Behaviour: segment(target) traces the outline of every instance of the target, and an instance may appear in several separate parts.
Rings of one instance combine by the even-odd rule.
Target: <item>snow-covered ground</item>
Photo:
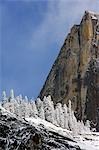
[[[68,145],[69,144],[74,146],[77,145],[83,150],[99,150],[99,132],[87,132],[77,135],[73,135],[75,134],[71,131],[66,129],[64,129],[58,126],[56,126],[49,122],[38,117],[36,118],[31,117],[33,118],[25,118],[25,122],[26,121],[30,124],[34,126],[39,130],[40,128],[40,126],[42,126],[49,131],[55,132],[67,138],[69,138],[73,141],[68,141]],[[0,105],[0,111],[5,115],[9,115],[15,117],[15,115],[14,114],[10,112],[5,109]]]
[[[78,135],[74,136],[72,132],[73,131],[66,130],[68,129],[63,129],[60,127],[58,127],[49,122],[46,121],[39,118],[35,119],[36,118],[26,118],[27,121],[34,126],[34,125],[40,127],[38,126],[42,125],[47,129],[51,131],[53,131],[59,133],[59,134],[64,136],[65,137],[71,138],[73,140],[77,142],[72,142],[68,141],[68,143],[74,146],[75,145],[79,145],[81,149],[86,150],[99,150],[99,132],[88,132],[87,134],[87,132],[80,135]]]
[[[78,143],[81,148],[85,150],[99,150],[99,133],[98,132],[94,132],[94,134],[92,131],[91,133],[87,133],[80,135],[79,135],[73,138],[75,138],[75,139]]]

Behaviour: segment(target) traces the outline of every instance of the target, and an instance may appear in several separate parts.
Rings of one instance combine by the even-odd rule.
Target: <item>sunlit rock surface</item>
[[[58,102],[64,103],[68,103],[68,101],[70,98],[72,102],[72,106],[75,111],[76,115],[78,119],[87,119],[92,120],[95,124],[99,118],[97,120],[97,111],[99,107],[99,14],[98,14],[91,12],[86,11],[79,25],[74,25],[71,30],[64,42],[64,43],[56,60],[53,65],[51,70],[41,91],[39,95],[42,99],[44,95],[51,95],[55,104]]]

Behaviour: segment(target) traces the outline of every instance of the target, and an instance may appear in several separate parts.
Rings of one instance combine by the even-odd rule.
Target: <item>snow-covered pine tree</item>
[[[85,130],[88,132],[90,132],[90,126],[91,128],[90,124],[90,121],[88,120],[86,120],[85,126]]]
[[[45,115],[44,110],[43,103],[40,98],[37,98],[36,104],[37,106],[38,113],[38,117],[43,118],[41,119],[45,119]]]
[[[6,103],[4,103],[3,106],[6,110],[10,112],[10,103],[8,102]]]
[[[52,122],[54,125],[58,125],[55,117],[55,111],[54,104],[51,98],[51,96],[49,96],[50,98],[51,103],[52,115],[53,120],[52,121],[54,122]]]
[[[78,134],[81,133],[81,124],[80,120],[78,120],[77,125],[77,130]]]
[[[67,105],[65,103],[63,106],[64,119],[64,127],[65,129],[69,129],[68,124],[68,111],[67,113],[68,109],[67,111]]]
[[[32,108],[31,113],[31,117],[33,117],[37,118],[38,116],[38,112],[37,107],[35,103],[35,101],[31,100],[31,102],[30,103]],[[45,119],[45,118],[44,117],[44,119]]]
[[[85,133],[85,129],[83,121],[81,119],[81,122],[80,133],[81,134]]]
[[[57,103],[56,108],[56,112],[57,110],[56,115],[57,113],[56,120],[60,127],[64,128],[64,112],[62,106],[62,104],[61,103]],[[58,115],[59,115],[59,116],[58,117]]]
[[[16,98],[15,97],[14,90],[12,88],[10,91],[10,96],[9,100],[10,98],[9,102],[11,105],[13,109],[12,112],[13,113],[17,116],[19,115],[17,115],[18,113],[18,108],[19,106]]]
[[[18,102],[18,97],[19,99],[18,95],[15,99],[14,106],[14,113],[17,118],[19,118],[20,110],[19,111],[20,106]]]
[[[16,108],[16,113],[18,118],[21,119],[22,117],[21,102],[22,102],[22,95],[20,95],[16,97],[17,104],[18,104]]]
[[[3,91],[2,96],[2,105],[6,110],[11,112],[12,110],[12,105],[10,104],[8,99],[10,99],[6,97],[6,93],[7,92]]]
[[[17,96],[16,99],[15,110],[15,114],[17,118],[18,116],[19,120],[21,118],[21,114],[20,101],[20,96]]]
[[[14,98],[14,90],[12,88],[10,91],[10,98],[13,102]]]
[[[25,118],[27,118],[31,116],[32,107],[29,101],[27,96],[25,96],[25,98],[23,100],[25,112]]]
[[[11,90],[9,100],[8,99],[6,95],[5,91],[3,92],[2,97],[2,104],[4,108],[11,112],[15,114],[19,119],[27,117],[33,117],[37,118],[38,116],[43,119],[45,119],[50,122],[56,125],[59,125],[60,127],[72,130],[74,135],[79,134],[83,134],[85,132],[90,132],[90,122],[91,121],[87,120],[85,126],[82,120],[81,123],[79,120],[77,123],[77,120],[74,114],[74,112],[71,108],[71,102],[69,99],[69,103],[68,108],[65,103],[63,106],[63,108],[61,103],[58,103],[54,110],[54,105],[52,99],[51,101],[51,96],[45,97],[44,98],[42,102],[39,98],[38,98],[35,104],[35,101],[29,101],[27,97],[25,96],[24,100],[22,97],[22,95],[20,95],[15,98],[14,96],[14,92],[15,91]]]
[[[3,107],[4,105],[4,104],[8,102],[8,97],[7,99],[6,93],[7,92],[3,91],[2,96],[2,102],[1,103]]]
[[[71,116],[72,120],[71,118],[72,122],[71,129],[72,130],[74,135],[77,135],[78,133],[78,123],[76,118],[74,114],[74,113],[73,109],[71,112]]]
[[[29,101],[27,96],[25,96],[24,101],[28,104]]]
[[[17,96],[16,99],[17,103],[20,104],[20,96]]]
[[[72,130],[73,130],[73,125],[72,114],[71,105],[71,101],[69,99],[68,110],[68,116],[69,120],[68,118],[69,129]]]
[[[19,108],[20,112],[19,116],[23,118],[25,118],[25,113],[26,113],[24,100],[22,99],[22,95],[19,95],[19,101],[20,103]]]
[[[59,110],[57,106],[56,104],[55,111],[55,120],[59,126],[60,123],[59,112]]]
[[[43,100],[44,109],[45,115],[45,119],[50,122],[54,124],[55,124],[55,113],[53,103],[51,100],[51,96],[46,97],[46,95]]]
[[[14,111],[14,101],[15,103],[14,92],[12,88],[10,91],[10,97],[8,98],[8,102],[4,104],[6,105],[3,107],[12,113],[14,113],[15,109]]]
[[[19,103],[20,105],[23,101],[22,95],[20,93],[19,98]]]
[[[72,111],[71,106],[71,100],[69,100],[68,107],[68,108],[70,115]]]
[[[77,125],[77,129],[76,130],[77,134],[83,134],[85,132],[85,128],[84,124],[82,120],[80,120],[82,121],[78,120]],[[75,132],[74,133],[75,135]]]

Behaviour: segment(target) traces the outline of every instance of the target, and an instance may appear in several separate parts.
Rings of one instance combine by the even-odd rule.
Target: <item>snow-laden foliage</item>
[[[6,110],[0,105],[0,149],[4,150],[21,149],[19,150],[26,149],[32,149],[30,150],[38,149],[65,150],[89,150],[99,150],[99,133],[97,132],[87,132],[80,135],[80,134],[75,135],[74,132],[64,129],[53,124],[45,120],[38,117],[38,118],[31,117],[27,118],[24,119],[26,120],[18,120],[13,113],[11,113]],[[35,138],[37,142],[35,144]],[[79,124],[81,127],[82,121],[81,124]]]
[[[36,106],[35,101],[32,100],[30,103],[31,105],[31,116],[29,117],[32,117],[37,118],[38,116],[38,111]]]
[[[69,120],[68,115],[69,117],[68,113],[68,109],[66,104],[63,105],[64,118],[64,128],[69,129],[68,122],[69,121],[68,118]]]
[[[78,134],[85,132],[90,132],[90,122],[87,120],[85,124],[85,126],[83,122],[84,121],[77,121],[76,116],[75,118],[74,112],[71,108],[71,102],[69,99],[68,107],[66,104],[62,105],[61,103],[57,103],[55,107],[51,98],[51,96],[44,97],[42,101],[39,97],[36,101],[32,100],[29,100],[26,95],[24,99],[22,96],[22,95],[15,97],[14,92],[12,89],[10,92],[10,96],[8,97],[6,96],[6,92],[4,91],[2,96],[2,100],[1,103],[4,108],[8,111],[14,114],[19,119],[23,119],[31,117],[38,118],[38,117],[44,120],[46,120],[54,124],[54,125],[62,127],[62,128],[72,130],[75,135]]]
[[[53,104],[50,96],[46,97],[46,95],[43,100],[44,109],[45,115],[45,119],[50,122],[54,124],[55,122],[55,114],[54,105]]]
[[[45,116],[43,103],[39,97],[36,102],[36,104],[38,112],[38,117],[42,118],[40,119],[45,119]]]
[[[56,120],[60,127],[61,126],[63,129],[64,127],[64,113],[63,108],[61,103],[57,103],[56,108]]]

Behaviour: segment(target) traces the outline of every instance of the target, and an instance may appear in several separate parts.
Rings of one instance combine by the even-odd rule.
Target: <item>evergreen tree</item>
[[[72,130],[74,135],[77,135],[78,131],[78,127],[79,129],[78,125],[77,120],[74,114],[74,111],[71,111],[71,118],[72,122],[70,123],[73,125],[70,125],[71,129]]]
[[[85,129],[83,121],[81,119],[81,131],[80,129],[81,134],[85,133]]]
[[[69,112],[70,115],[72,110],[71,107],[71,100],[69,100],[68,108]]]
[[[3,91],[2,96],[2,106],[4,106],[4,104],[8,102],[8,97],[7,99],[6,93],[7,92]]]
[[[56,104],[55,111],[55,119],[58,125],[60,124],[59,111],[58,107],[57,106]]]
[[[20,101],[19,110],[20,110],[19,115],[20,117],[25,118],[25,112],[26,114],[25,110],[26,111],[25,108],[26,108],[25,105],[23,98],[22,100],[22,95],[19,95],[19,103]]]
[[[20,119],[27,117],[36,117],[34,118],[40,117],[41,119],[45,119],[50,122],[56,125],[58,125],[63,128],[70,129],[74,135],[86,133],[84,132],[90,132],[90,122],[88,119],[85,124],[85,126],[82,120],[81,123],[79,120],[77,123],[77,120],[74,114],[74,112],[71,108],[71,102],[69,99],[69,103],[68,108],[66,104],[63,105],[63,108],[61,103],[57,103],[57,104],[54,110],[54,105],[52,99],[51,101],[51,96],[44,97],[43,102],[39,97],[36,102],[34,101],[29,101],[26,95],[24,99],[23,100],[22,95],[20,95],[16,97],[14,96],[14,92],[12,89],[10,92],[10,97],[8,101],[5,90],[4,92],[3,90],[2,99],[2,105],[4,108],[12,113],[14,113],[16,117],[18,117]]]
[[[88,120],[86,120],[85,126],[85,130],[88,132],[90,132],[90,121]]]
[[[28,104],[29,101],[27,96],[26,95],[24,101]]]
[[[31,106],[32,108],[31,113],[31,117],[33,117],[37,118],[38,116],[38,112],[37,107],[35,103],[35,101],[31,101]],[[45,116],[41,117],[43,118]],[[45,119],[46,118],[44,118],[44,119]]]
[[[56,106],[56,113],[57,117],[56,115],[56,120],[60,127],[64,128],[64,114],[62,106],[61,102],[60,104],[59,102]]]
[[[15,116],[19,118],[19,113],[20,113],[19,109],[19,105],[17,101],[17,97],[16,100],[14,104],[15,104],[14,107],[14,112]]]
[[[20,93],[19,98],[19,103],[20,105],[23,101],[22,95]]]
[[[20,118],[25,117],[25,107],[23,103],[22,95],[20,95],[16,97],[15,108],[15,115],[19,118],[17,119],[22,119]]]
[[[14,98],[14,92],[12,88],[10,91],[10,97],[12,101]]]
[[[63,106],[64,118],[64,127],[65,129],[69,129],[68,124],[68,118],[67,105],[65,103]]]
[[[44,97],[43,102],[45,115],[45,119],[50,122],[54,124],[55,124],[55,113],[53,103],[51,100],[51,96],[47,96],[49,97]]]
[[[43,103],[40,98],[37,98],[36,105],[37,105],[38,115],[40,118],[45,119],[45,115],[44,110]]]
[[[68,115],[68,119],[69,129],[72,130],[73,130],[73,125],[72,114],[71,105],[71,101],[69,99],[68,112],[69,110]]]
[[[32,107],[30,103],[28,102],[24,102],[25,108],[25,118],[31,117]]]

